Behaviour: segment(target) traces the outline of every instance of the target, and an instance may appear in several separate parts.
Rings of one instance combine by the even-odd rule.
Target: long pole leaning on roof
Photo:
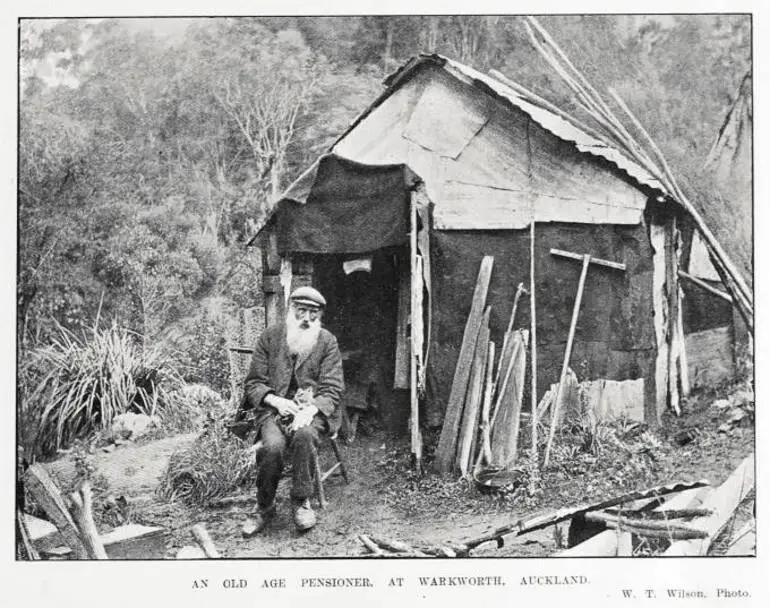
[[[753,295],[740,272],[722,247],[690,200],[684,195],[659,148],[641,123],[614,90],[610,89],[609,93],[625,113],[642,136],[653,153],[652,158],[623,125],[584,76],[572,63],[556,42],[534,17],[524,17],[523,22],[534,47],[560,76],[576,95],[580,105],[603,128],[605,137],[609,139],[624,152],[643,167],[662,184],[669,196],[685,208],[695,222],[717,266],[727,279],[725,284],[753,334]],[[535,34],[536,29],[540,39]]]

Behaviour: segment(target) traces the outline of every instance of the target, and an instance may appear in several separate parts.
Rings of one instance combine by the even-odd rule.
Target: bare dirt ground
[[[122,446],[108,454],[98,449],[92,458],[97,471],[105,480],[103,492],[125,496],[130,506],[129,518],[133,522],[166,527],[170,533],[166,554],[151,557],[171,559],[182,546],[194,544],[190,529],[196,522],[205,524],[222,555],[231,558],[356,557],[367,552],[358,539],[358,534],[377,534],[417,546],[458,542],[515,521],[586,501],[669,482],[705,479],[718,486],[754,448],[754,428],[748,421],[726,433],[717,431],[725,414],[711,405],[718,395],[709,392],[691,400],[681,417],[668,417],[662,431],[655,434],[659,444],[647,462],[608,453],[605,457],[569,452],[541,475],[541,492],[531,496],[522,489],[502,495],[481,493],[470,481],[445,479],[429,473],[420,477],[411,468],[407,439],[389,437],[380,432],[360,437],[342,449],[352,477],[349,486],[339,477],[332,477],[325,485],[329,505],[319,513],[319,524],[308,533],[298,535],[293,526],[288,495],[288,479],[282,480],[278,494],[278,516],[266,530],[252,539],[243,539],[240,529],[254,507],[253,502],[227,508],[200,508],[160,500],[154,492],[172,451],[189,446],[195,435],[180,435],[136,445]],[[519,537],[508,538],[503,548],[487,545],[474,552],[477,556],[544,557],[558,551],[560,542],[552,527]],[[72,463],[65,459],[49,466],[61,482],[73,473]],[[681,447],[673,437],[681,430],[695,429],[693,440]],[[109,523],[97,522],[102,530]],[[643,473],[637,470],[642,461]]]

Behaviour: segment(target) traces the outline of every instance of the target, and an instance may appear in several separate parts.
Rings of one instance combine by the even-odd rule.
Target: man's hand
[[[296,413],[290,427],[290,431],[295,431],[312,423],[315,414],[319,411],[317,407],[313,405],[307,405]]]
[[[284,398],[274,394],[269,394],[264,399],[265,404],[275,409],[281,417],[292,416],[296,416],[300,409],[297,403],[292,400]]]

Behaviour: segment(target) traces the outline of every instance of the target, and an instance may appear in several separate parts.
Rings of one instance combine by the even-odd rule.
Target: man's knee
[[[296,430],[293,439],[295,446],[309,447],[316,444],[318,440],[318,433],[316,429],[309,425]]]
[[[260,449],[260,456],[263,458],[272,459],[281,458],[286,446],[286,442],[284,438],[280,436],[270,436],[261,438],[262,445]]]

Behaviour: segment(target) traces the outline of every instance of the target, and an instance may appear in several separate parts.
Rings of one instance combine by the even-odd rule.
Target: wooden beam
[[[535,229],[534,210],[532,210],[532,221],[530,227],[530,340],[531,347],[530,360],[530,398],[531,402],[530,423],[531,440],[530,449],[530,465],[532,470],[539,475],[538,432],[537,433],[539,421],[537,409],[538,398],[537,393],[537,348],[536,303],[535,262]],[[535,475],[530,475],[531,490],[536,484]]]
[[[679,269],[678,274],[679,277],[684,278],[708,292],[728,302],[732,303],[733,299],[729,294],[711,286],[706,282]]]
[[[16,512],[17,557],[22,559],[35,560],[39,560],[40,556],[33,545],[29,531],[27,527],[24,514],[18,508]]]
[[[261,238],[262,239],[261,246],[262,260],[263,276],[272,275],[277,275],[280,271],[280,255],[278,251],[277,240],[277,233],[274,227],[263,232]]]
[[[669,344],[668,353],[668,394],[669,404],[677,416],[681,415],[679,387],[679,353],[684,349],[677,339],[677,323],[679,315],[679,289],[678,278],[679,240],[676,216],[670,215],[666,218],[665,239],[666,275],[666,289],[668,308],[667,320],[668,324],[667,331]]]
[[[74,552],[77,559],[88,559],[89,555],[86,547],[74,522],[59,490],[41,465],[36,464],[29,467],[24,476],[25,486],[33,496],[38,504],[58,528],[65,541]]]
[[[165,553],[168,533],[163,527],[154,527],[137,524],[126,524],[116,528],[108,533],[101,535],[100,539],[109,559],[150,559],[163,557]]]
[[[481,327],[478,334],[467,394],[463,410],[463,415],[459,433],[456,460],[456,466],[463,478],[468,476],[474,436],[478,431],[478,420],[479,408],[483,393],[488,351],[489,333],[489,320],[491,308],[487,307],[483,317]]]
[[[738,506],[754,488],[755,480],[754,453],[743,460],[723,484],[712,493],[707,501],[703,502],[703,507],[713,510],[713,514],[707,517],[692,520],[692,524],[708,532],[708,538],[674,542],[663,554],[669,556],[681,556],[706,555],[711,544],[728,522]]]
[[[469,380],[476,340],[481,323],[492,271],[494,260],[493,256],[485,256],[482,260],[469,314],[464,331],[463,337],[449,398],[446,409],[444,422],[436,451],[435,467],[439,473],[448,473],[451,469],[454,462],[458,433],[462,412],[462,408]]]
[[[668,403],[668,376],[669,372],[668,359],[669,342],[667,332],[668,325],[667,320],[669,312],[668,300],[666,290],[665,225],[653,222],[650,226],[650,243],[653,250],[653,322],[655,331],[656,347],[655,372],[655,407],[654,418],[646,421],[659,426],[662,422],[661,416]]]
[[[293,270],[293,266],[291,256],[281,256],[281,263],[279,275],[279,278],[283,294],[283,298],[281,302],[282,306],[282,315],[284,315],[288,307],[289,298],[292,290]]]
[[[513,333],[511,340],[513,347],[511,360],[507,370],[509,375],[499,396],[499,402],[492,430],[492,464],[497,467],[512,468],[516,461],[517,456],[521,409],[526,369],[526,357],[528,342],[528,332],[524,330],[518,330]]]
[[[626,266],[625,264],[602,259],[591,256],[590,261],[591,263],[619,270],[626,271]],[[583,255],[553,248],[550,250],[550,254],[560,257],[581,261],[583,261],[585,256]]]
[[[411,451],[416,469],[422,472],[422,438],[420,430],[419,399],[419,375],[421,371],[423,343],[423,289],[422,260],[418,253],[417,246],[417,203],[412,199],[410,206],[410,259],[411,293],[410,308],[411,329],[410,336],[410,430]]]

